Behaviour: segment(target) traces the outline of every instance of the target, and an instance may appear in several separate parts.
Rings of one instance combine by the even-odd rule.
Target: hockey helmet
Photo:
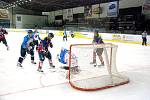
[[[31,30],[26,31],[29,33],[33,33],[33,31]]]
[[[31,30],[27,30],[27,33],[30,38],[32,37],[33,31]]]
[[[51,38],[55,37],[54,36],[54,34],[52,33],[48,33],[48,37]]]
[[[95,30],[94,32],[94,36],[97,37],[99,37],[98,30]]]

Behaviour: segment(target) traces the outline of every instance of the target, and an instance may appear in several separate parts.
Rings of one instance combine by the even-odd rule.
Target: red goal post
[[[129,78],[125,76],[120,74],[117,70],[116,63],[116,54],[118,46],[114,44],[108,43],[104,43],[106,44],[94,44],[96,45],[90,44],[74,44],[70,45],[69,62],[69,82],[72,87],[79,90],[88,91],[92,91],[105,89],[121,85],[125,84],[129,82]],[[96,66],[94,66],[91,64],[89,63],[93,61],[93,51],[94,53],[97,48],[102,48],[103,52],[102,53],[102,57],[104,61],[104,66],[101,66],[101,63],[99,59],[98,55],[96,55]],[[77,71],[78,72],[75,72],[71,69],[74,68],[73,62],[74,64],[74,58],[73,60],[72,55],[75,55],[77,60],[77,66],[78,64]]]

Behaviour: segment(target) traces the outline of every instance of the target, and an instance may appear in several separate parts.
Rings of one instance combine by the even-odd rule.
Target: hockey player
[[[2,40],[3,43],[7,48],[8,51],[9,49],[5,36],[5,33],[7,36],[8,32],[6,30],[1,27],[0,28],[0,43]]]
[[[70,31],[70,34],[73,39],[74,37],[74,32],[72,31]]]
[[[39,46],[38,47],[39,61],[40,59],[38,69],[39,72],[43,72],[42,67],[43,63],[45,59],[45,57],[48,58],[49,64],[51,68],[55,68],[55,67],[52,62],[52,56],[49,50],[48,49],[49,45],[52,49],[53,45],[51,41],[51,40],[54,36],[54,34],[52,33],[48,33],[48,36],[43,39],[45,40],[41,40]]]
[[[142,45],[148,46],[147,45],[147,34],[146,29],[142,34]]]
[[[36,62],[34,62],[34,52],[33,48],[34,44],[33,35],[33,31],[32,30],[28,30],[28,33],[24,38],[23,42],[21,46],[21,52],[20,50],[21,56],[19,58],[17,65],[19,67],[23,67],[22,64],[22,63],[26,56],[26,52],[27,53],[31,55],[31,62],[32,64],[36,64]]]
[[[69,53],[70,51],[62,47],[60,52],[61,53],[57,54],[57,58],[59,62],[63,64],[62,68],[66,70],[69,70]],[[78,61],[76,56],[72,53],[71,56],[71,67],[70,68],[72,69],[70,69],[72,73],[77,73],[79,71],[78,68]]]
[[[97,66],[96,59],[96,54],[97,54],[99,59],[101,63],[101,66],[104,66],[104,61],[102,56],[103,50],[103,48],[96,48],[95,50],[94,48],[93,55],[93,62],[90,63],[93,64],[94,64],[95,68]],[[101,35],[100,37],[97,30],[94,31],[94,35],[93,39],[92,44],[103,44],[104,43],[102,37],[101,39]]]
[[[67,33],[65,28],[64,30],[63,37],[63,41],[65,41],[66,40],[67,42]]]

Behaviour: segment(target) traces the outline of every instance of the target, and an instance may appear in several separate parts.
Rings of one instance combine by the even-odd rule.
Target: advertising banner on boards
[[[119,9],[118,5],[118,1],[113,1],[115,2],[109,2],[108,7],[107,16],[110,17],[117,17],[118,15],[118,10],[119,12],[118,8]]]

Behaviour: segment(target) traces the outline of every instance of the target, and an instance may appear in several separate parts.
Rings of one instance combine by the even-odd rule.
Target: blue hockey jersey
[[[31,39],[29,36],[30,35],[26,35],[24,38],[24,39],[21,45],[21,48],[27,48],[27,45],[31,42],[33,42],[33,35]]]
[[[67,36],[67,34],[66,29],[63,34],[65,35],[63,36]]]
[[[65,57],[68,52],[68,50],[66,49],[62,49],[64,50],[61,50],[59,57],[59,62],[64,63],[62,64],[66,64],[68,63],[64,60],[67,59]]]

